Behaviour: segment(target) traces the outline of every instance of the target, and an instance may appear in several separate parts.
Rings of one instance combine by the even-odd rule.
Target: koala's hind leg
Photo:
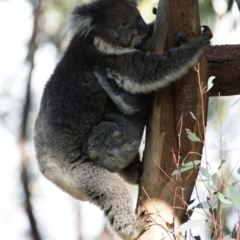
[[[72,169],[64,174],[69,174],[68,178],[71,178],[71,183],[73,188],[79,191],[86,196],[86,199],[100,207],[104,212],[108,219],[109,224],[113,229],[122,239],[127,240],[132,240],[136,239],[145,231],[145,227],[147,227],[148,223],[146,216],[142,216],[137,219],[133,210],[131,197],[123,181],[115,174],[91,162],[86,162],[82,163],[77,162],[70,164],[69,170]]]
[[[143,130],[143,124],[139,124],[139,126],[135,123],[129,118],[125,116],[119,115],[111,115],[111,121],[105,121],[101,122],[92,129],[87,140],[85,150],[88,155],[93,162],[107,169],[112,172],[118,172],[126,168],[129,164],[133,162],[138,152],[139,147]],[[135,171],[138,169],[132,169]]]
[[[140,157],[139,153],[138,153],[135,158],[133,162],[128,165],[127,167],[117,173],[125,180],[125,181],[131,184],[137,184],[139,181],[139,177],[142,175],[143,171],[142,162],[140,161]]]

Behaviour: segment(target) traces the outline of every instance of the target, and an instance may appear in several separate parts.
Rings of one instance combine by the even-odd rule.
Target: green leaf
[[[220,166],[218,167],[218,171],[226,161],[224,158],[221,162]]]
[[[224,240],[231,240],[231,239],[230,235],[226,235],[223,239]]]
[[[215,191],[216,189],[215,185],[211,184],[211,180],[209,179],[208,178],[207,185],[208,189],[211,189]]]
[[[237,235],[237,228],[235,224],[234,227],[232,231],[232,236],[231,237],[235,239],[236,239]]]
[[[193,167],[191,168],[195,167],[201,163],[201,160],[195,160],[188,162],[182,166],[189,167]]]
[[[181,232],[182,232],[192,229],[192,228],[202,226],[203,228],[207,221],[209,220],[203,219],[197,219],[195,220],[191,220],[187,222],[186,222],[179,226],[179,227],[176,231],[176,233]]]
[[[223,225],[222,229],[222,233],[225,235],[229,235],[229,236],[231,240],[230,233],[231,233],[229,229],[226,225],[226,218],[223,218],[222,225]]]
[[[197,199],[191,199],[193,200],[189,200],[188,204],[190,205]]]
[[[193,119],[196,120],[197,120],[194,114],[190,111],[190,113]]]
[[[214,84],[213,83],[214,78],[215,80],[215,76],[211,76],[210,78],[209,76],[208,83],[207,91],[208,91],[212,88]]]
[[[173,176],[174,175],[178,174],[182,172],[184,172],[195,167],[201,163],[201,160],[196,160],[188,162],[187,163],[179,167],[173,171],[171,175]]]
[[[198,234],[198,236],[194,236],[194,239],[197,240],[201,240],[201,238]]]
[[[214,173],[211,177],[213,184],[217,183],[216,182],[217,177],[217,173]]]
[[[193,208],[208,209],[210,210],[211,208],[218,209],[219,204],[220,200],[219,198],[219,194],[214,194],[213,196],[212,194],[212,199],[211,201],[209,197],[207,197],[207,201],[204,201],[199,203],[194,206],[191,207]],[[227,198],[227,200],[225,197],[225,200],[229,201],[228,203],[228,204],[224,203],[221,204],[221,207],[224,208],[228,208],[233,206],[233,204],[231,203],[229,203],[230,201],[232,202],[233,202],[231,198]]]
[[[219,200],[223,203],[232,205],[232,202],[225,197],[219,192],[218,194]]]
[[[237,99],[237,100],[233,102],[230,106],[231,107],[235,106],[240,100],[240,98]]]
[[[230,198],[235,207],[239,210],[240,210],[240,194],[237,189],[233,186],[230,186],[229,188],[229,192]]]
[[[201,140],[197,137],[195,133],[191,132],[191,130],[186,128],[185,130],[186,130],[188,137],[191,141],[197,141],[201,142]]]
[[[193,208],[189,208],[189,210],[187,210],[186,214],[190,219],[192,215],[194,211],[194,209]]]
[[[206,168],[200,167],[200,171],[201,175],[207,178],[210,178],[211,176],[209,172]]]
[[[198,204],[195,206],[193,207],[197,208],[206,209],[212,208],[212,205],[210,201],[206,201],[202,202]],[[217,206],[217,201],[219,200],[216,200],[213,205],[214,208],[218,207]]]
[[[218,195],[214,195],[212,198],[212,202],[208,197],[207,200],[207,201],[202,202],[192,207],[206,209],[213,208],[211,207],[217,208],[218,199]]]

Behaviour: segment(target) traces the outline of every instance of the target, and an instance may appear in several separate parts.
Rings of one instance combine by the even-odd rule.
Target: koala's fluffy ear
[[[72,12],[67,22],[66,27],[64,32],[69,32],[73,35],[78,34],[81,36],[87,36],[96,26],[96,24],[102,21],[102,19],[106,18],[104,15],[104,11],[108,11],[114,3],[114,0],[102,0],[100,1],[94,1],[91,3],[76,7]],[[138,2],[138,0],[116,0],[116,2],[121,1],[124,3],[128,2],[128,1],[135,6],[137,6]]]
[[[89,32],[93,30],[95,26],[94,25],[94,14],[95,8],[94,4],[88,4],[90,5],[85,5],[76,7],[72,12],[69,17],[67,21],[66,26],[65,32],[69,32],[73,35],[78,34],[81,36],[85,35],[85,36],[89,34]]]
[[[129,0],[129,2],[133,4],[133,5],[137,7],[139,1],[137,0]]]

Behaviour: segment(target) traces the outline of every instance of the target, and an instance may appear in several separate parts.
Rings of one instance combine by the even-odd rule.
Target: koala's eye
[[[120,24],[123,26],[127,26],[127,23],[128,22],[124,21]]]

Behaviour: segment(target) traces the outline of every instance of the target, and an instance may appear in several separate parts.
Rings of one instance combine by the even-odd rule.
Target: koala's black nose
[[[148,26],[141,17],[139,17],[136,19],[136,23],[139,33],[143,35],[144,34],[146,34],[148,30]]]

